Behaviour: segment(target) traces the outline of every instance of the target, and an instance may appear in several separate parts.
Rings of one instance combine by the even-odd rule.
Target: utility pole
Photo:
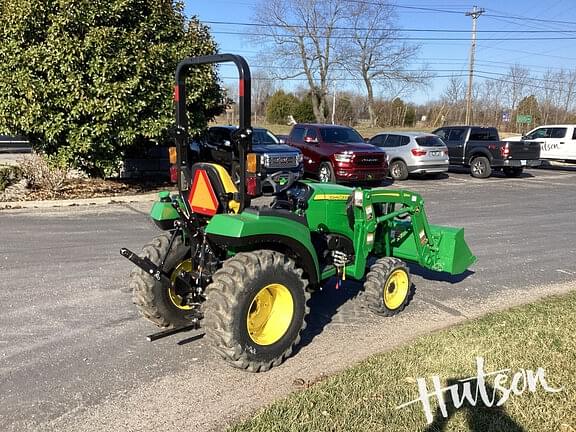
[[[473,10],[470,12],[466,12],[465,15],[472,17],[472,34],[470,54],[469,65],[469,71],[467,92],[466,103],[466,119],[465,121],[466,125],[469,125],[472,119],[472,96],[473,78],[474,66],[476,43],[477,20],[486,10],[482,8],[477,8],[477,6],[473,6]]]

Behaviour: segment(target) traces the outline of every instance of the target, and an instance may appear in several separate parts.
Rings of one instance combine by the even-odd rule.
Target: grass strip
[[[553,297],[531,304],[492,314],[416,340],[408,345],[392,351],[374,356],[305,390],[295,393],[257,412],[252,418],[232,426],[229,432],[310,431],[467,431],[497,432],[546,431],[576,432],[576,291],[565,296]],[[449,418],[445,419],[437,410],[437,403],[431,399],[434,422],[428,425],[421,403],[417,403],[401,409],[396,406],[419,398],[416,378],[426,378],[428,389],[432,391],[431,375],[439,375],[443,385],[476,375],[476,356],[484,357],[486,373],[509,368],[507,389],[514,374],[522,369],[535,371],[540,367],[544,368],[546,380],[550,386],[564,389],[557,393],[546,393],[540,385],[535,392],[526,391],[517,395],[511,394],[509,399],[500,407],[473,406],[466,402],[460,409],[448,409]]]

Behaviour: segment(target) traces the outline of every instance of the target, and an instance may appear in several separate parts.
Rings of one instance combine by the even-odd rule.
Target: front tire
[[[487,157],[482,156],[478,156],[473,158],[470,164],[471,175],[476,178],[487,178],[492,174],[492,169],[489,161]]]
[[[232,366],[254,372],[262,372],[281,364],[292,352],[294,347],[300,340],[301,331],[307,326],[304,319],[309,310],[306,304],[309,296],[305,289],[308,282],[302,277],[303,271],[296,267],[294,260],[278,252],[266,250],[245,253],[239,253],[224,262],[222,268],[215,272],[212,283],[206,288],[205,321],[206,332],[216,352]]]
[[[154,278],[143,270],[137,267],[130,274],[130,285],[133,295],[133,302],[142,316],[159,327],[176,327],[188,325],[192,322],[191,308],[185,305],[183,298],[184,294],[176,287],[167,286]],[[185,245],[181,236],[177,236],[165,261],[164,269],[175,280],[176,271],[191,271],[186,266],[190,261],[186,259],[190,248]],[[149,258],[154,264],[159,265],[168,250],[171,235],[167,233],[154,238],[151,242],[143,247],[143,252],[140,256]]]
[[[409,270],[404,262],[396,258],[389,257],[385,257],[377,260],[371,267],[366,277],[364,288],[365,292],[363,297],[366,307],[378,315],[383,316],[392,316],[398,314],[407,306],[414,294],[414,289],[410,279]]]
[[[334,170],[331,163],[329,162],[322,162],[319,169],[318,175],[320,182],[327,183],[334,183],[336,179],[335,175]]]
[[[396,160],[391,163],[389,168],[390,176],[395,180],[404,180],[408,179],[409,174],[408,169],[406,163],[400,160]]]

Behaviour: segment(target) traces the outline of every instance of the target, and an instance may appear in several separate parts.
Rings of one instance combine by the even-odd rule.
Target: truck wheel
[[[335,182],[335,174],[332,166],[330,162],[323,162],[320,166],[318,175],[320,182],[328,183],[332,183]]]
[[[519,177],[523,172],[523,168],[521,167],[505,167],[504,166],[503,171],[506,177],[511,177],[511,178],[515,177]]]
[[[389,168],[390,176],[395,180],[405,180],[408,178],[409,174],[407,166],[404,162],[400,160],[396,160],[391,163]]]
[[[490,176],[492,171],[488,158],[482,156],[478,156],[473,158],[470,164],[471,170],[471,175],[476,178],[486,178]]]
[[[308,282],[302,277],[303,271],[295,266],[295,262],[283,254],[268,249],[246,253],[239,253],[224,262],[222,268],[215,272],[212,283],[206,288],[207,297],[205,305],[205,322],[206,332],[216,352],[234,367],[255,372],[262,372],[280,364],[292,353],[293,348],[300,340],[301,331],[307,326],[304,319],[309,310],[306,303],[310,295],[305,291]]]
[[[375,313],[382,316],[392,316],[401,312],[407,305],[410,301],[414,293],[414,290],[410,280],[409,270],[404,262],[398,259],[390,257],[385,257],[377,260],[371,267],[366,277],[366,281],[364,285],[365,292],[363,297],[366,307]]]
[[[159,327],[176,327],[191,324],[191,307],[186,305],[183,301],[183,293],[179,292],[177,287],[168,286],[157,280],[140,268],[135,268],[130,275],[131,280],[130,285],[133,295],[133,301],[141,315]],[[181,236],[177,236],[173,244],[170,253],[166,259],[164,269],[175,279],[177,272],[191,270],[191,263],[186,257],[190,248],[185,246]],[[143,247],[143,253],[139,256],[149,258],[153,263],[158,265],[167,252],[170,240],[170,234],[162,234]]]

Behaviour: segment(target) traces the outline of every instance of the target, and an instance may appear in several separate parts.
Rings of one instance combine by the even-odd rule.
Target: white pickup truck
[[[507,140],[512,141],[518,141],[522,140],[527,141],[539,142],[541,148],[540,159],[547,160],[555,160],[571,162],[576,162],[576,125],[565,125],[547,125],[538,127],[532,130],[523,136],[518,136],[508,137]]]

